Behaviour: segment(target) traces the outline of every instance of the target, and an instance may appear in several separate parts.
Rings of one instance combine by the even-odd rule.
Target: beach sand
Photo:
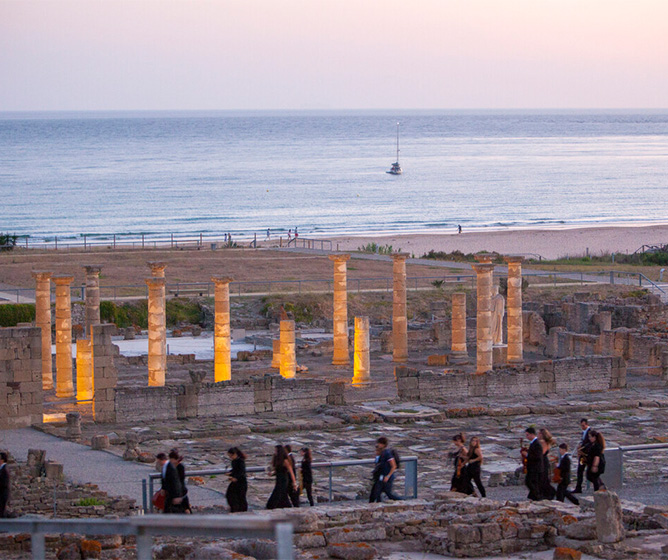
[[[391,245],[394,251],[399,250],[410,253],[418,257],[431,250],[449,252],[456,250],[466,253],[473,253],[481,251],[492,251],[504,254],[522,254],[528,256],[540,256],[545,259],[553,259],[568,256],[584,256],[588,251],[590,255],[599,255],[603,253],[632,253],[644,245],[668,244],[668,225],[654,225],[650,226],[632,226],[550,229],[524,229],[493,231],[481,231],[446,234],[442,233],[424,234],[405,234],[331,238],[335,247],[342,251],[351,251],[370,243],[381,245]]]

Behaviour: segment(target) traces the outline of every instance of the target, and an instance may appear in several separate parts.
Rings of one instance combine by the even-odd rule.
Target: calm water
[[[544,226],[631,222],[668,222],[668,112],[565,113],[515,112],[401,112],[397,113],[192,113],[0,114],[0,230],[39,237],[113,233],[250,233],[299,227],[300,234],[330,235],[344,233],[452,230],[459,223],[465,228]],[[384,173],[395,159],[395,122],[401,121],[401,163],[405,175],[397,177]]]

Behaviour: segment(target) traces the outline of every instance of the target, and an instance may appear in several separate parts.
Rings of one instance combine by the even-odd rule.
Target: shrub
[[[29,322],[33,322],[35,319],[35,304],[2,304],[0,307],[0,327],[15,327],[18,323]]]
[[[14,249],[16,245],[18,237],[17,235],[5,234],[0,234],[0,251],[10,251]]]
[[[86,498],[82,498],[78,501],[76,505],[79,506],[103,506],[107,503],[103,501],[98,498],[94,497],[88,497]]]

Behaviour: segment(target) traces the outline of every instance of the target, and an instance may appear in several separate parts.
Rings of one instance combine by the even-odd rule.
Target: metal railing
[[[615,448],[607,448],[605,451],[605,460],[606,458],[605,472],[602,477],[607,487],[619,489],[623,486],[623,466],[624,454],[650,450],[655,450],[668,449],[668,443],[659,443],[657,444],[643,444],[624,446],[619,446]]]
[[[88,535],[127,535],[136,536],[137,560],[152,560],[152,538],[157,535],[190,537],[196,536],[234,538],[266,538],[276,540],[276,558],[283,560],[294,560],[293,541],[293,524],[283,519],[274,517],[247,515],[148,515],[115,520],[105,519],[0,519],[0,532],[17,533],[30,533],[31,537],[32,558],[38,560],[46,559],[45,535],[50,534],[73,533]]]
[[[286,247],[291,247],[318,250],[332,252],[332,240],[297,237],[293,237],[287,241]]]
[[[418,471],[418,456],[413,456],[401,457],[401,467],[404,471],[404,499],[413,499],[418,497],[417,475]],[[347,460],[328,462],[312,462],[312,469],[328,469],[328,502],[333,502],[333,469],[340,468],[368,465],[375,465],[375,458],[367,459]],[[144,511],[153,512],[152,497],[155,491],[154,481],[161,479],[161,473],[150,473],[147,479],[142,480],[142,499]],[[230,468],[222,469],[218,468],[193,471],[186,471],[186,478],[197,477],[225,475],[230,472]],[[246,473],[267,473],[267,467],[247,467]]]

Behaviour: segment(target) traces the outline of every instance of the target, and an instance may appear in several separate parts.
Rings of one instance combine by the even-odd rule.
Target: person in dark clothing
[[[192,512],[188,496],[188,491],[186,483],[185,468],[183,464],[183,456],[179,454],[177,449],[171,449],[169,456],[170,460],[175,460],[175,464],[181,485],[182,491],[182,499],[179,510],[183,513],[192,514]]]
[[[455,451],[451,452],[450,456],[453,461],[454,470],[451,482],[451,491],[463,493],[471,496],[474,492],[472,484],[466,468],[466,464],[468,457],[468,451],[465,445],[465,437],[463,433],[460,433],[451,438],[455,446]]]
[[[486,492],[481,480],[481,466],[483,461],[483,457],[480,444],[480,441],[478,437],[472,437],[470,441],[467,457],[466,474],[470,481],[474,482],[480,493],[481,497],[486,497]]]
[[[555,498],[556,492],[551,483],[550,476],[550,466],[549,451],[555,442],[550,432],[545,428],[541,428],[538,434],[538,438],[542,448],[543,470],[541,474],[541,494],[543,499],[551,500]]]
[[[559,444],[559,460],[557,466],[559,476],[558,485],[556,491],[556,499],[561,502],[566,498],[574,504],[579,506],[579,501],[568,489],[571,477],[571,457],[566,443]]]
[[[10,478],[7,465],[8,457],[7,453],[3,452],[0,452],[0,518],[5,518],[7,514],[6,509],[10,493]]]
[[[275,486],[268,500],[266,507],[267,509],[288,508],[292,507],[289,495],[289,490],[290,484],[293,489],[296,485],[296,481],[290,460],[286,451],[282,445],[277,445],[272,459],[271,472],[275,475],[276,479]]]
[[[313,483],[312,460],[312,454],[309,448],[301,448],[302,456],[301,466],[302,482],[302,486],[307,496],[308,501],[311,507],[314,507],[314,502],[312,489]]]
[[[605,441],[601,433],[593,429],[589,431],[588,437],[591,444],[587,456],[588,459],[586,477],[592,484],[595,491],[606,488],[605,484],[600,480],[600,476],[605,472],[605,459],[604,455],[605,445]]]
[[[300,506],[300,502],[299,489],[297,483],[295,485],[289,488],[289,496],[292,506],[296,508]],[[290,445],[286,445],[285,449],[292,467],[292,469],[296,479],[297,470],[296,463],[292,449]]]
[[[394,478],[397,468],[397,463],[394,457],[392,450],[388,448],[389,443],[387,437],[378,437],[376,444],[377,461],[373,473],[373,485],[369,499],[370,503],[382,501],[382,494],[385,493],[390,500],[401,500],[401,498],[393,493],[392,488]]]
[[[543,449],[537,437],[535,428],[530,427],[525,430],[525,436],[530,442],[526,459],[526,473],[525,482],[529,492],[528,499],[535,501],[543,499],[541,491],[541,479],[544,468],[543,455]]]
[[[587,459],[587,455],[590,447],[589,434],[591,428],[586,418],[581,418],[580,423],[582,430],[582,436],[577,448],[577,458],[578,462],[576,486],[572,493],[582,493],[582,486],[585,472],[588,460]]]
[[[177,470],[175,464],[169,459],[165,453],[160,453],[156,456],[158,468],[160,468],[162,485],[161,489],[165,498],[165,506],[163,511],[165,514],[174,513],[179,513],[183,493]]]
[[[245,460],[247,456],[237,447],[233,447],[228,450],[228,456],[231,461],[231,469],[228,475],[230,482],[226,492],[226,497],[231,513],[248,511],[247,494],[247,480]]]

